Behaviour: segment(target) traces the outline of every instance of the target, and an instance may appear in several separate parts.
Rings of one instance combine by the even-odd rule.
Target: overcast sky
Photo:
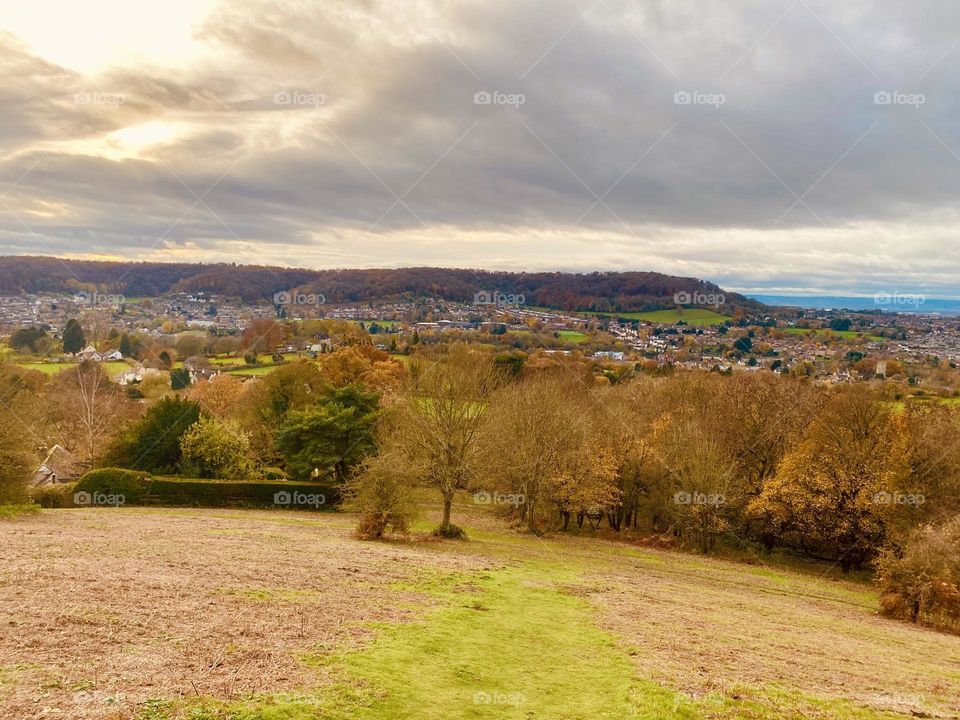
[[[263,2],[200,0],[0,0],[0,253],[153,260],[228,261],[319,267],[428,265],[539,270],[650,270],[705,278],[742,291],[834,294],[915,293],[958,297],[960,269],[960,4],[954,0],[843,0],[476,0],[324,0]]]

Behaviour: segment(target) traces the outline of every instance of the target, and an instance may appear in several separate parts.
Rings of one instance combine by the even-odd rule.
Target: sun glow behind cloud
[[[74,1],[54,0],[4,0],[0,5],[0,26],[18,36],[39,55],[50,62],[90,76],[111,67],[148,64],[164,66],[184,66],[202,57],[206,49],[194,36],[195,28],[209,13],[216,4],[216,0],[93,0]]]
[[[712,279],[732,289],[950,292],[960,268],[960,223],[951,189],[960,178],[960,131],[952,121],[960,100],[950,79],[960,48],[955,46],[960,7],[938,0],[919,0],[920,10],[865,0],[870,23],[835,6],[821,8],[823,24],[800,6],[788,13],[751,0],[636,2],[417,0],[401,5],[388,0],[175,0],[163,3],[141,0],[0,0],[0,191],[0,252],[204,260],[223,259],[335,267],[420,265],[579,270],[651,270]],[[874,92],[886,88],[927,94],[922,107],[876,105]],[[674,96],[694,90],[726,93],[722,107],[677,104]],[[515,107],[474,102],[477,92],[522,93],[526,102]]]

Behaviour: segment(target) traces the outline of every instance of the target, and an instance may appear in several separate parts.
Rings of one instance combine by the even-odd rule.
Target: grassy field
[[[270,365],[268,366],[262,366],[232,370],[225,370],[224,372],[228,374],[242,376],[261,376],[271,373],[283,365]]]
[[[839,331],[824,329],[789,327],[783,329],[786,334],[795,335],[802,335],[817,334],[823,336],[830,334],[846,339],[854,339],[861,337],[874,342],[885,342],[890,339],[876,335],[865,334],[859,331],[848,330],[844,331]]]
[[[960,638],[880,618],[871,585],[788,569],[729,562],[594,539],[517,534],[480,509],[460,506],[456,511],[471,540],[439,542],[417,532],[410,542],[366,543],[352,539],[352,516],[295,512],[125,508],[57,510],[0,523],[0,627],[0,716],[26,720],[51,717],[153,720],[466,719],[744,718],[761,719],[954,717],[960,710]]]
[[[67,369],[76,368],[76,364],[72,363],[33,362],[16,363],[26,369],[38,370],[47,374],[52,375]],[[123,361],[108,361],[101,364],[111,376],[115,376],[121,373],[131,369],[130,365]]]
[[[682,320],[690,325],[700,326],[719,325],[733,318],[723,315],[707,309],[697,308],[689,308],[687,309],[677,309],[632,313],[622,313],[615,315],[619,317],[647,322],[674,324]]]
[[[563,330],[558,331],[559,339],[568,342],[579,344],[586,342],[589,338],[586,334],[577,331]]]

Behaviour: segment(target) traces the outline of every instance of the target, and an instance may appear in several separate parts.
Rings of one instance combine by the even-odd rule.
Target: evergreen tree
[[[68,320],[63,333],[63,348],[64,352],[74,354],[82,350],[86,343],[82,327],[76,319],[72,318]]]

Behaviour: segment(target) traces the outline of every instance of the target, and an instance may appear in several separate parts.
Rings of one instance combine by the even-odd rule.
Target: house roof
[[[75,456],[59,444],[55,444],[49,451],[46,457],[34,474],[33,483],[39,485],[64,481],[77,476],[77,462]]]

